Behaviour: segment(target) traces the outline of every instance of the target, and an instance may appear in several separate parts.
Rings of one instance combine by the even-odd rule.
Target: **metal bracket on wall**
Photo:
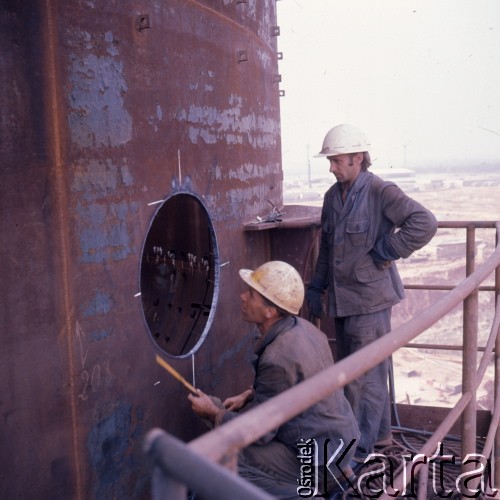
[[[149,14],[142,14],[137,16],[136,21],[136,30],[141,31],[145,29],[151,28],[151,26]]]
[[[237,62],[239,63],[243,62],[248,61],[248,54],[246,50],[241,50],[237,51]]]

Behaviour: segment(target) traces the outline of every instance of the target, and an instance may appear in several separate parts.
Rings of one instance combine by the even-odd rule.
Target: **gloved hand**
[[[382,270],[390,267],[391,263],[391,261],[383,259],[372,249],[369,253],[374,263],[379,270]]]
[[[324,287],[322,282],[323,280],[317,277],[314,277],[308,287],[306,293],[306,300],[307,298],[309,312],[314,316],[320,318],[323,316],[323,303],[322,299]]]

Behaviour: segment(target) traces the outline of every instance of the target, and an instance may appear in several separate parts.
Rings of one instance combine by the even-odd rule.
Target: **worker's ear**
[[[271,306],[266,306],[264,314],[266,318],[267,319],[271,319],[277,315],[277,311],[275,307]]]
[[[359,153],[354,153],[353,157],[355,162],[361,164],[363,161],[363,153],[361,152],[357,152]]]

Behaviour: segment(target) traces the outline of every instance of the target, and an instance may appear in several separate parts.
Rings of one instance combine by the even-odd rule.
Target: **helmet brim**
[[[314,155],[314,158],[323,158],[339,156],[340,155],[345,154],[364,153],[369,151],[366,147],[353,147],[351,148],[346,149],[348,150],[329,150],[326,152],[320,151],[318,154]]]
[[[256,287],[257,283],[254,282],[251,277],[253,271],[248,269],[240,269],[239,272],[240,277],[244,280],[243,281],[253,288],[257,289]]]
[[[258,281],[253,278],[253,275],[255,271],[247,269],[240,269],[239,274],[241,278],[244,282],[263,296],[277,307],[286,311],[291,314],[296,315],[300,312],[300,307],[294,307],[285,303],[280,300],[273,299],[269,294],[269,290],[268,290]],[[303,301],[303,297],[302,295],[301,304]]]

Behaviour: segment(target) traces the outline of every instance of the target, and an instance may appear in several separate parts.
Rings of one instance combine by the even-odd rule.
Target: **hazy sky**
[[[500,0],[281,0],[277,2],[279,27],[278,50],[284,53],[279,65],[282,81],[279,87],[286,92],[281,101],[283,165],[285,173],[307,170],[307,146],[311,156],[311,167],[328,169],[327,161],[312,158],[320,149],[325,134],[334,124],[350,122],[364,130],[371,142],[374,165],[413,168],[427,164],[448,165],[497,160],[500,166]]]

